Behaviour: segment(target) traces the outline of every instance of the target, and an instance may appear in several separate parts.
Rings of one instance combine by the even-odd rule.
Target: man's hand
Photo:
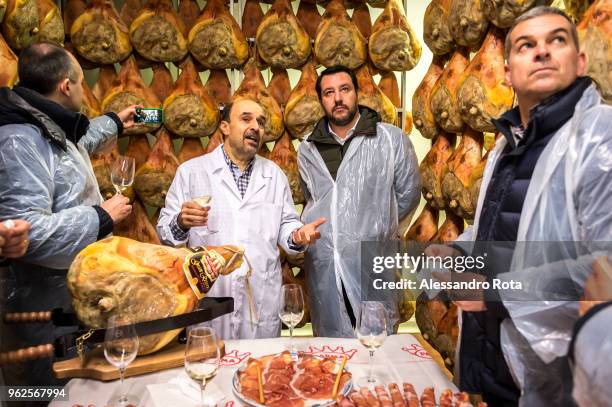
[[[11,258],[17,258],[23,256],[27,250],[29,243],[28,235],[31,226],[29,222],[22,220],[11,220],[0,223],[0,256]]]
[[[189,201],[182,204],[181,211],[177,219],[178,225],[184,230],[188,230],[192,227],[199,227],[207,225],[208,214],[210,207],[208,206],[201,206],[194,202]]]
[[[136,108],[139,107],[143,108],[143,106],[136,105],[132,105],[125,109],[120,112],[117,113],[117,115],[123,124],[124,129],[127,129],[135,125],[135,120],[134,122],[136,112]]]
[[[612,300],[612,265],[606,256],[602,256],[595,259],[592,266],[593,271],[585,282],[583,299],[580,303],[580,315],[584,315],[589,309],[595,305],[603,302]]]
[[[295,244],[299,246],[303,246],[308,245],[315,242],[321,236],[319,231],[317,231],[317,228],[325,223],[326,219],[322,217],[311,223],[305,225],[296,231],[292,232],[292,239]]]
[[[473,312],[485,311],[487,309],[486,304],[484,301],[484,293],[482,289],[477,289],[473,290],[446,290],[450,297],[456,305],[464,311]],[[464,273],[445,273],[433,272],[432,275],[436,280],[443,282],[468,282],[473,281],[482,282],[486,281],[486,277],[480,274],[468,272]]]
[[[117,194],[111,198],[101,204],[101,207],[109,214],[112,219],[114,224],[118,223],[125,219],[131,213],[132,207],[129,203],[129,198],[125,197],[127,196]]]

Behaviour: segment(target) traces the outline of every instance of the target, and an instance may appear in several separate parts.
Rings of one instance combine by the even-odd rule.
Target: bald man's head
[[[80,67],[75,58],[67,51],[63,48],[54,44],[46,43],[37,43],[26,48],[19,54],[18,67],[19,85],[34,90],[43,95],[49,95],[55,91],[60,82],[67,78],[74,82],[78,80]]]

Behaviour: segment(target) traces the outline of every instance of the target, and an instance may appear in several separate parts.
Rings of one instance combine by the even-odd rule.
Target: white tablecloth
[[[426,351],[412,335],[394,335],[387,338],[382,347],[376,351],[374,358],[374,372],[385,383],[395,382],[399,384],[406,382],[412,383],[419,395],[425,387],[433,386],[438,394],[446,388],[457,390]],[[192,385],[181,367],[126,379],[124,385],[129,392],[139,397],[141,401],[139,406],[154,407],[183,406],[200,406],[199,394],[194,383],[192,390],[187,387]],[[225,340],[226,355],[222,360],[219,373],[207,386],[205,394],[220,407],[236,407],[242,405],[232,392],[232,378],[238,366],[251,357],[258,357],[287,350],[288,338],[253,340]],[[347,368],[355,379],[365,376],[368,371],[369,352],[355,339],[325,338],[294,338],[297,349],[318,355],[333,356],[347,355]],[[106,405],[108,400],[119,391],[119,380],[110,382],[82,379],[72,379],[67,386],[69,401],[54,401],[49,405],[54,407],[79,405],[100,407]]]

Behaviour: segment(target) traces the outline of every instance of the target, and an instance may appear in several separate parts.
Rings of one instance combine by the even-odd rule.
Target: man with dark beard
[[[361,291],[360,242],[365,241],[386,241],[396,237],[399,221],[412,215],[419,202],[421,185],[417,158],[410,140],[399,128],[382,122],[378,113],[366,107],[358,105],[358,84],[355,74],[345,66],[334,66],[323,71],[317,80],[316,89],[326,116],[319,121],[312,133],[307,136],[298,151],[298,163],[306,201],[302,217],[303,222],[311,222],[321,217],[327,218],[328,222],[321,227],[321,242],[308,248],[305,256],[311,317],[315,335],[331,337],[352,337],[361,304]],[[396,303],[392,300],[386,303],[390,331],[399,324],[399,315]]]

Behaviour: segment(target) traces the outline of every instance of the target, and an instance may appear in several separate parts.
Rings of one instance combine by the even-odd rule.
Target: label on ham
[[[183,270],[188,281],[197,298],[200,299],[204,298],[212,286],[217,277],[218,273],[213,272],[215,267],[213,263],[215,255],[219,256],[217,252],[208,250],[203,247],[197,247],[195,248],[186,248],[190,253],[185,257],[183,265]]]

